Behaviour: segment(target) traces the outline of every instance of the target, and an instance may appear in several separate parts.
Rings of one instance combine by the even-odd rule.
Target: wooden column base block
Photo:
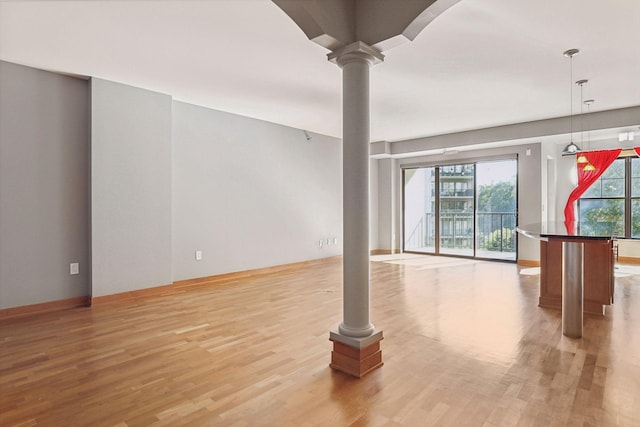
[[[330,367],[335,370],[337,370],[359,378],[379,367],[383,365],[382,358],[382,353],[380,349],[380,340],[379,340],[360,348],[353,347],[330,338],[333,344]]]

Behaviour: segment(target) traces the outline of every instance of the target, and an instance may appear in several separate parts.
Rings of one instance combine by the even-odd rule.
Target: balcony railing
[[[474,227],[476,240],[476,251],[503,252],[515,253],[516,247],[516,217],[514,212],[479,212],[475,214],[475,228],[474,224],[474,213],[450,212],[440,212],[440,246],[447,248],[473,248],[474,236]],[[435,218],[434,213],[425,213],[415,225],[405,240],[405,249],[435,248],[436,237],[435,232]]]
[[[477,213],[477,248],[483,250],[505,252],[515,252],[516,248],[516,234],[515,230],[516,226],[516,218],[515,213],[497,212],[488,212],[486,213]]]

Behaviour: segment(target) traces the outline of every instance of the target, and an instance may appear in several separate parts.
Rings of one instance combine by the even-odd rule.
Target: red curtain
[[[586,157],[590,164],[594,166],[596,170],[590,171],[584,171],[582,165],[578,165],[577,171],[578,173],[578,186],[571,192],[564,210],[565,222],[568,230],[573,235],[575,218],[574,209],[574,202],[580,198],[586,191],[616,159],[622,150],[620,149],[591,151],[583,153]]]

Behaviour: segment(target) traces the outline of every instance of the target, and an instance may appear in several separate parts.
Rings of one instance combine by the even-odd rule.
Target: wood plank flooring
[[[315,265],[204,286],[196,286],[183,293],[6,320],[0,322],[0,426],[429,426],[640,426],[640,275],[616,279],[616,303],[603,318],[585,318],[584,339],[569,339],[561,334],[559,312],[537,307],[538,276],[520,276],[516,264],[477,262],[432,267],[372,262],[371,320],[385,332],[382,346],[384,366],[358,381],[328,368],[331,348],[328,330],[341,322],[341,260],[331,259]]]

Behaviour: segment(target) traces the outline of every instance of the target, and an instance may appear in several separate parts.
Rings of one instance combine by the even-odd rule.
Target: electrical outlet
[[[79,263],[71,263],[70,266],[70,275],[75,275],[79,274]]]
[[[195,259],[198,261],[202,260],[202,252],[201,250],[197,250],[196,252],[195,250]]]
[[[333,240],[333,244],[336,245],[337,245],[338,239],[334,237]]]
[[[319,240],[319,247],[322,248],[323,246],[324,240],[320,239],[322,240]]]

